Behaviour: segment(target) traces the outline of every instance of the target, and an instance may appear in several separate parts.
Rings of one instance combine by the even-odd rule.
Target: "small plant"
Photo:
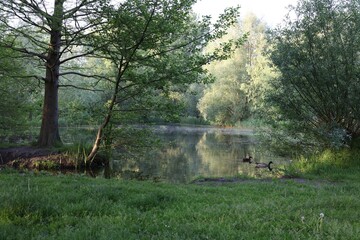
[[[305,216],[301,216],[300,219],[302,225],[302,229],[299,231],[305,231],[310,232],[321,233],[323,232],[323,228],[324,218],[325,216],[323,212],[322,211],[319,215],[319,217],[313,217],[305,218]]]
[[[67,165],[64,167],[73,167],[77,169],[78,168],[82,168],[86,166],[86,162],[85,161],[87,154],[91,149],[92,146],[89,143],[81,141],[81,142],[65,145],[65,144],[57,149],[66,160],[63,164]],[[60,167],[64,166],[60,164],[61,165]]]
[[[49,160],[42,160],[34,162],[34,164],[33,164],[35,168],[41,170],[45,170],[56,169],[60,167],[59,164],[59,163]]]
[[[318,232],[322,231],[323,224],[324,214],[325,213],[320,213],[319,219],[318,222],[318,229],[317,227]]]

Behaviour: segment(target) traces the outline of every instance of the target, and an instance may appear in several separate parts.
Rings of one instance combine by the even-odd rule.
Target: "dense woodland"
[[[360,3],[356,0],[300,0],[296,6],[292,6],[282,24],[272,28],[253,14],[243,15],[240,7],[228,8],[215,22],[208,16],[199,17],[191,9],[196,0],[158,0],[142,1],[136,0],[118,1],[98,0],[94,1],[78,0],[37,0],[31,1],[9,0],[0,2],[0,109],[0,136],[3,142],[11,142],[28,135],[30,131],[37,130],[39,138],[34,140],[38,146],[50,147],[62,144],[59,127],[96,126],[98,130],[87,158],[91,160],[99,149],[115,139],[109,136],[114,126],[123,126],[135,124],[178,123],[207,124],[225,126],[240,126],[245,122],[254,124],[271,144],[285,143],[304,149],[353,146],[360,134]],[[126,138],[118,140],[126,143]]]

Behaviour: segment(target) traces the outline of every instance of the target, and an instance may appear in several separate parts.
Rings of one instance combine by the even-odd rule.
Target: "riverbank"
[[[131,144],[130,148],[135,145],[133,155],[137,155],[137,159],[121,156],[116,152],[112,157],[112,169],[114,176],[133,174],[131,175],[149,178],[161,178],[176,182],[188,182],[199,176],[219,176],[235,176],[240,168],[246,167],[245,171],[250,171],[249,166],[242,164],[241,159],[252,150],[250,150],[255,143],[252,137],[253,131],[249,129],[186,125],[133,125],[136,131],[146,129],[146,138],[152,132],[148,142],[142,146],[137,139],[130,139],[125,135],[123,144]],[[89,133],[93,132],[90,126],[83,126],[78,128],[63,129],[64,145],[60,147],[50,149],[25,146],[5,148],[0,148],[0,164],[20,169],[49,170],[72,170],[84,167],[84,155],[91,150],[92,139]],[[91,167],[99,168],[106,164],[105,154],[99,152]],[[82,128],[82,134],[75,134]],[[259,154],[256,160],[261,161]],[[136,135],[131,131],[130,136]],[[177,164],[180,160],[183,164]]]
[[[0,239],[206,239],[357,239],[360,234],[360,191],[360,182],[346,181],[337,182],[310,180],[299,182],[292,180],[280,180],[264,181],[250,180],[233,183],[219,184],[170,184],[162,182],[142,181],[128,181],[116,179],[89,178],[81,175],[51,175],[47,173],[17,172],[3,168],[0,172]]]
[[[75,154],[64,151],[57,149],[41,148],[30,146],[17,146],[19,147],[0,148],[0,167],[9,167],[20,170],[67,170],[71,170],[81,166],[82,163],[77,159]]]

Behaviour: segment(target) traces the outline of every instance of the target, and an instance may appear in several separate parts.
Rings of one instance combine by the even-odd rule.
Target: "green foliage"
[[[91,39],[91,45],[96,47],[103,59],[108,59],[115,70],[115,74],[108,80],[110,88],[105,94],[109,97],[105,104],[105,116],[100,126],[93,149],[87,158],[92,159],[100,147],[103,131],[111,121],[115,124],[123,124],[114,120],[124,119],[123,112],[135,113],[141,111],[147,114],[142,118],[147,118],[157,111],[165,114],[161,119],[178,121],[179,116],[176,112],[178,99],[177,94],[188,84],[199,82],[205,82],[206,78],[202,77],[204,72],[202,66],[214,60],[226,58],[229,53],[240,43],[229,41],[225,46],[221,46],[208,54],[203,54],[203,48],[208,42],[223,36],[230,25],[234,23],[238,9],[228,9],[219,19],[212,30],[208,17],[199,22],[194,19],[191,8],[195,1],[168,1],[163,2],[153,1],[126,1],[118,6],[109,5],[102,8],[106,27],[100,30],[97,36]]]
[[[198,108],[204,119],[214,124],[225,125],[230,125],[235,122],[246,117],[246,97],[244,92],[241,88],[241,83],[245,82],[247,78],[246,70],[244,69],[246,62],[243,48],[236,50],[231,58],[227,60],[214,62],[207,67],[209,71],[214,77],[215,81],[205,89],[203,97],[200,100],[198,104]],[[228,34],[218,41],[209,46],[208,49],[216,48],[216,46],[231,39],[236,39],[242,34],[238,24],[232,28]]]
[[[37,122],[36,116],[39,112],[40,104],[37,98],[33,96],[39,92],[38,86],[33,84],[30,80],[22,77],[28,73],[28,68],[27,70],[28,63],[15,52],[8,48],[0,47],[0,108],[1,115],[0,122],[0,137],[3,141],[15,143],[28,138],[29,130],[29,125],[32,123]],[[7,35],[2,35],[0,38],[0,46],[2,41],[11,38]]]
[[[234,125],[248,118],[264,105],[264,94],[269,89],[268,84],[269,80],[274,76],[274,71],[268,65],[269,61],[264,52],[268,44],[265,38],[266,25],[257,18],[253,14],[249,14],[235,27],[229,31],[227,36],[222,39],[223,41],[229,39],[238,38],[239,35],[246,34],[246,39],[241,46],[236,50],[230,59],[224,61],[211,63],[207,70],[214,76],[215,82],[208,87],[204,92],[204,96],[200,99],[198,106],[199,110],[204,118],[214,124],[225,125]]]
[[[239,183],[207,185],[187,185],[130,181],[123,181],[115,179],[92,179],[76,175],[72,176],[27,173],[23,174],[1,172],[0,177],[0,224],[0,239],[37,239],[41,238],[62,239],[198,239],[357,239],[360,233],[359,228],[359,182],[332,183],[320,181],[297,182],[292,180],[272,181],[263,181],[245,180]]]
[[[59,123],[61,127],[89,126],[98,125],[101,121],[106,113],[107,102],[111,93],[111,83],[110,79],[114,76],[114,67],[111,62],[105,59],[97,59],[90,58],[85,60],[82,62],[69,64],[68,68],[75,69],[80,74],[70,77],[72,78],[65,77],[61,79],[62,87],[59,93],[59,105],[63,106],[59,110]],[[90,78],[86,76],[94,76],[94,78]]]
[[[197,125],[209,125],[209,122],[205,121],[204,119],[200,117],[196,117],[188,116],[189,117],[184,117],[180,119],[180,123],[182,124]]]
[[[184,106],[184,111],[181,112],[181,117],[180,122],[183,123],[189,123],[194,122],[194,124],[198,123],[199,124],[208,124],[203,118],[200,113],[200,112],[197,107],[198,101],[202,98],[203,94],[206,84],[198,83],[193,83],[188,86],[185,92],[179,94],[179,100]]]
[[[266,99],[268,92],[275,91],[272,87],[271,83],[273,79],[277,77],[279,73],[277,69],[273,67],[270,59],[269,52],[272,48],[272,44],[268,37],[268,30],[265,25],[265,23],[261,21],[253,15],[249,15],[248,18],[244,19],[244,26],[250,31],[247,44],[248,51],[250,52],[250,61],[246,67],[246,70],[250,80],[242,86],[245,92],[249,102],[251,115],[253,117],[263,119],[263,112],[268,108]]]
[[[274,91],[269,92],[270,114],[276,123],[283,122],[279,127],[284,126],[292,137],[296,139],[298,134],[303,133],[310,142],[316,139],[323,147],[338,147],[349,143],[350,138],[355,138],[360,134],[359,129],[360,114],[358,106],[360,102],[359,95],[359,76],[360,67],[359,63],[360,39],[360,10],[359,1],[355,0],[338,1],[332,0],[301,0],[297,6],[293,8],[286,24],[273,32],[273,41],[275,45],[270,58],[281,73],[278,79],[272,83]]]
[[[192,0],[172,1],[125,1],[117,5],[105,0],[85,2],[78,6],[64,4],[56,1],[39,4],[36,0],[28,4],[18,0],[0,2],[1,21],[4,25],[4,32],[9,33],[22,44],[16,45],[13,38],[7,39],[0,45],[13,50],[8,56],[7,63],[1,62],[1,68],[13,67],[9,64],[13,58],[18,62],[24,78],[52,82],[48,78],[53,70],[60,68],[55,80],[59,80],[59,126],[66,126],[99,124],[103,117],[108,113],[110,100],[115,92],[115,119],[120,120],[115,124],[124,123],[158,121],[179,121],[180,117],[187,114],[182,106],[189,104],[194,109],[194,102],[187,102],[179,95],[187,93],[187,84],[208,82],[208,78],[201,67],[213,60],[224,59],[238,46],[241,41],[233,40],[215,49],[211,53],[203,54],[203,49],[209,42],[221,37],[225,34],[230,25],[234,24],[238,15],[238,8],[228,8],[213,25],[209,17],[198,20],[192,12],[192,6],[196,1]],[[38,97],[29,101],[29,119],[20,115],[27,113],[21,106],[24,101],[23,90],[15,80],[8,78],[13,84],[5,83],[1,86],[4,90],[8,87],[13,96],[3,94],[1,110],[9,114],[0,120],[2,126],[16,124],[10,122],[15,119],[23,123],[27,122],[38,124],[41,119],[47,122],[50,118],[41,118],[38,108],[42,106],[40,90],[35,92]],[[59,59],[52,63],[42,64],[49,61],[55,47],[59,47]],[[57,129],[45,129],[40,135],[54,131],[58,142]],[[19,24],[15,25],[6,19],[18,19]],[[56,12],[50,10],[49,4],[55,4]],[[55,44],[50,48],[48,47],[56,41],[61,41],[62,46]],[[28,19],[20,18],[25,12],[29,14]],[[52,110],[57,113],[57,100]],[[20,106],[16,111],[7,106]],[[16,69],[12,68],[8,71],[16,75]],[[19,56],[26,60],[27,64],[19,60]],[[43,137],[44,146],[49,138]],[[62,32],[56,36],[52,33],[58,31]],[[53,42],[49,44],[49,32]],[[51,111],[43,111],[44,115]],[[47,68],[48,74],[43,73]],[[57,87],[53,94],[57,93]],[[52,119],[57,123],[58,119]],[[13,89],[17,90],[15,95]]]
[[[178,96],[186,91],[186,85],[198,82],[207,82],[202,66],[213,60],[226,58],[233,49],[236,43],[229,42],[227,46],[221,46],[204,55],[202,51],[209,41],[213,41],[223,36],[230,25],[234,23],[237,15],[237,8],[229,9],[218,20],[213,29],[208,18],[199,21],[195,19],[191,11],[191,7],[194,1],[169,1],[159,4],[155,1],[142,2],[138,1],[127,1],[119,9],[113,8],[106,9],[110,29],[115,29],[115,31],[104,31],[94,43],[102,46],[101,51],[110,58],[112,63],[118,70],[116,78],[121,78],[116,95],[117,110],[121,112],[135,112],[163,114],[165,119],[167,113],[173,119],[175,110],[179,109],[180,100]],[[103,42],[107,42],[107,46],[103,46]],[[132,23],[130,28],[128,22]]]

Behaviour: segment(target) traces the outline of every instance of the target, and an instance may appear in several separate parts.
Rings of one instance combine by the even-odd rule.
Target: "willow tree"
[[[134,0],[122,2],[119,6],[110,6],[106,10],[108,27],[93,40],[95,45],[102,44],[101,53],[112,63],[116,73],[111,81],[113,92],[107,103],[107,112],[103,121],[99,128],[91,153],[87,157],[88,161],[92,160],[99,149],[104,138],[104,133],[112,117],[116,111],[122,108],[122,103],[128,99],[149,99],[148,96],[168,95],[174,85],[185,85],[195,82],[200,78],[196,77],[204,72],[203,66],[213,60],[226,58],[235,47],[241,43],[242,38],[227,42],[209,54],[203,54],[204,46],[214,40],[223,36],[231,25],[235,23],[238,16],[238,8],[227,9],[220,17],[218,21],[212,26],[209,17],[205,17],[201,20],[196,20],[192,12],[192,6],[197,0],[183,0],[179,1],[169,0],[153,0],[147,1]],[[143,104],[139,104],[138,108],[144,108]]]
[[[275,46],[271,56],[272,61],[282,74],[274,83],[276,91],[272,93],[271,99],[278,110],[278,114],[284,122],[290,123],[289,127],[299,133],[304,133],[310,136],[314,136],[328,145],[341,144],[347,140],[356,138],[360,136],[360,84],[360,2],[356,0],[346,0],[342,1],[332,0],[302,0],[292,10],[292,14],[285,25],[274,32],[274,40]]]
[[[34,68],[41,70],[42,74],[26,74],[22,76],[40,81],[44,84],[44,95],[42,115],[42,122],[38,142],[38,146],[52,146],[61,143],[59,132],[58,117],[58,90],[61,85],[60,78],[66,76],[87,75],[78,71],[70,70],[65,67],[82,58],[93,54],[94,50],[88,43],[87,39],[96,33],[97,29],[103,22],[99,16],[102,6],[106,4],[106,0],[54,0],[50,1],[42,0],[34,0],[30,1],[22,0],[8,0],[6,1],[0,1],[0,21],[5,27],[5,33],[9,36],[6,40],[1,42],[2,46],[13,50],[21,54],[24,58],[33,63]]]
[[[215,78],[215,82],[209,86],[204,92],[204,96],[200,100],[198,106],[200,112],[205,119],[215,124],[228,125],[233,125],[250,117],[252,112],[252,107],[258,104],[259,93],[262,85],[265,85],[267,73],[264,73],[263,70],[266,66],[262,60],[264,56],[262,52],[266,44],[265,35],[266,28],[264,23],[253,14],[248,14],[234,27],[228,33],[221,41],[225,41],[229,39],[237,38],[245,33],[247,36],[246,41],[234,52],[233,56],[225,61],[219,61],[211,63],[208,67],[209,71]],[[260,72],[263,72],[260,77]]]

